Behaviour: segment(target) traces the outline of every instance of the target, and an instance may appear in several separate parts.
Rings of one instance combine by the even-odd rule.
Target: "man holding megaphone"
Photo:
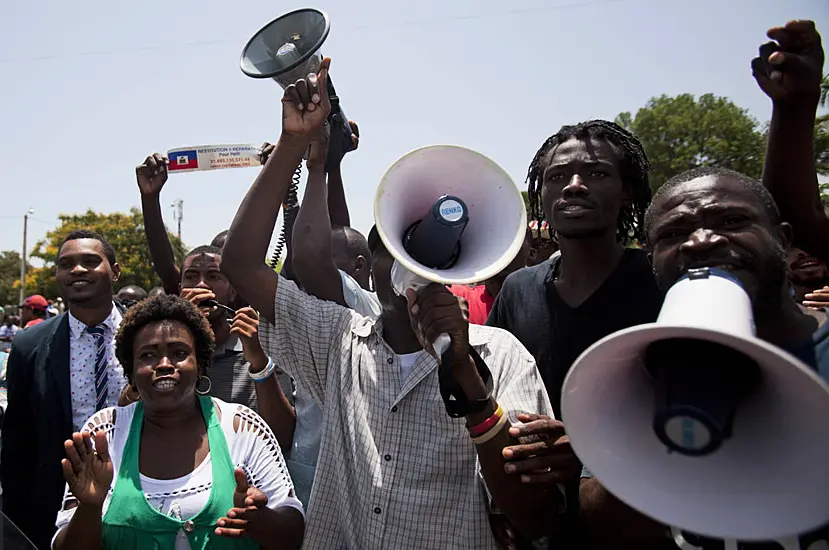
[[[615,526],[635,513],[622,502],[677,529],[654,525],[650,545],[642,543],[647,533],[636,533],[638,549],[662,549],[669,535],[682,549],[751,548],[746,541],[776,540],[756,547],[796,550],[825,547],[829,540],[829,508],[826,497],[829,486],[826,463],[829,458],[829,390],[820,376],[829,378],[829,325],[826,313],[798,305],[789,292],[785,249],[790,245],[791,229],[780,217],[776,204],[760,182],[726,169],[704,168],[680,174],[663,185],[655,195],[645,218],[645,231],[657,282],[668,294],[658,322],[617,333],[592,347],[576,361],[564,386],[562,405],[574,449],[600,479],[585,471],[581,489],[581,502],[592,538],[617,547],[632,547]],[[650,426],[654,396],[658,413],[662,394],[674,399],[689,399],[693,378],[677,393],[659,394],[660,382],[643,377],[637,354],[646,344],[670,342],[668,333],[689,335],[710,330],[712,335],[693,340],[697,351],[707,344],[705,338],[719,339],[724,347],[710,358],[714,367],[706,369],[703,361],[693,361],[689,373],[713,382],[701,386],[703,401],[684,401],[707,416],[707,408],[726,386],[744,389],[713,452],[666,452],[656,418]],[[691,300],[707,304],[721,318],[733,317],[724,327],[753,322],[756,332],[737,333],[717,327],[714,315],[698,329],[695,320],[700,318]],[[724,287],[739,287],[734,302],[712,285],[694,295],[685,290],[719,270],[724,270]],[[756,365],[745,371],[741,359],[726,348],[740,351]],[[760,375],[729,378],[729,373],[751,373],[754,368]],[[608,431],[590,429],[599,418]],[[741,310],[739,293],[746,297],[747,311]],[[682,365],[679,353],[666,364]],[[645,355],[644,365],[652,367],[651,355]],[[621,467],[608,467],[608,457]],[[672,321],[665,312],[678,311]],[[597,398],[585,403],[587,393]]]
[[[497,547],[488,523],[488,499],[508,516],[515,528],[530,539],[542,536],[557,519],[556,512],[563,504],[560,492],[531,490],[519,477],[505,474],[502,450],[514,442],[508,427],[519,412],[552,416],[550,404],[532,358],[510,333],[497,329],[469,325],[465,305],[437,283],[406,298],[396,295],[389,280],[393,259],[382,243],[375,242],[370,265],[383,313],[375,322],[337,304],[308,296],[261,262],[291,175],[326,120],[330,105],[325,90],[330,60],[326,58],[317,72],[285,88],[282,133],[275,150],[245,198],[233,222],[223,254],[222,271],[266,320],[261,334],[263,343],[279,365],[300,382],[324,409],[325,420],[321,451],[309,512],[304,547],[315,550],[411,548],[493,549]],[[449,417],[438,387],[437,358],[424,351],[424,345],[440,334],[448,334],[454,359],[448,367],[465,394],[465,419]]]

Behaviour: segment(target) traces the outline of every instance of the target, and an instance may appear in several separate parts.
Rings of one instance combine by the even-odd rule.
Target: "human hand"
[[[190,288],[183,288],[180,293],[181,297],[190,302],[203,313],[206,317],[210,317],[216,314],[218,310],[218,306],[204,306],[200,304],[207,300],[216,300],[216,296],[211,289],[202,287],[194,287]]]
[[[543,415],[531,414],[519,414],[517,418],[524,425],[511,427],[508,434],[515,438],[526,438],[531,437],[538,440],[532,442],[504,447],[502,455],[506,462],[505,471],[509,474],[520,475],[522,483],[546,485],[564,483],[578,478],[581,472],[581,464],[570,446],[568,437],[566,436],[563,423]]]
[[[433,343],[442,334],[447,334],[451,342],[452,357],[461,365],[469,365],[469,344],[468,340],[469,320],[468,304],[465,300],[454,295],[443,285],[436,283],[432,283],[417,292],[411,289],[407,290],[406,295],[412,328],[423,346],[434,355]]]
[[[259,489],[250,486],[243,470],[237,468],[233,471],[236,482],[236,489],[233,496],[233,507],[227,513],[226,517],[218,520],[215,532],[218,536],[235,537],[255,537],[261,523],[268,500],[266,495]]]
[[[108,444],[105,433],[101,431],[94,433],[95,444],[93,449],[92,436],[87,430],[82,433],[74,432],[71,439],[63,442],[67,457],[61,461],[62,470],[70,491],[80,504],[98,507],[102,507],[111,485],[113,477],[113,465],[108,450]]]
[[[241,339],[243,346],[243,355],[250,365],[250,371],[255,373],[260,371],[268,364],[268,358],[262,348],[258,338],[259,316],[257,312],[251,307],[244,307],[237,310],[232,322],[230,333],[236,335]]]
[[[825,308],[829,308],[829,286],[826,286],[805,295],[802,304],[804,306],[812,309],[821,310]]]
[[[784,27],[774,27],[767,32],[767,36],[774,41],[761,45],[758,57],[752,60],[752,72],[761,89],[774,101],[787,101],[800,98],[805,98],[817,101],[820,95],[820,85],[823,75],[824,53],[821,42],[821,37],[817,30],[813,21],[803,20],[789,21]]]
[[[273,152],[275,148],[275,145],[270,143],[266,141],[262,144],[261,149],[260,156],[259,154],[261,164],[264,165],[270,157]]]
[[[142,196],[159,194],[168,177],[168,159],[159,153],[155,153],[145,159],[144,163],[136,167],[136,176],[138,185]]]
[[[359,129],[355,121],[349,119],[349,125],[351,129],[351,138],[350,143],[342,138],[342,136],[336,136],[330,143],[327,161],[329,166],[333,167],[340,164],[346,154],[357,149],[359,145]]]
[[[304,78],[297,81],[286,88],[282,100],[282,135],[291,139],[298,140],[304,144],[310,143],[327,120],[331,107],[327,91],[327,85],[328,73],[331,60],[326,56],[323,60],[317,73],[311,73]]]

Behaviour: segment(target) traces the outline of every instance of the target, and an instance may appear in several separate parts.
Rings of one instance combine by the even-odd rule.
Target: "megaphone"
[[[312,73],[317,73],[323,58],[320,49],[327,38],[330,30],[330,20],[324,12],[313,8],[302,8],[284,14],[270,22],[253,35],[242,50],[240,68],[245,75],[257,79],[272,78],[283,89]],[[329,141],[329,158],[337,151],[349,150],[352,142],[352,131],[329,74],[327,88],[331,109],[328,119],[331,135]],[[286,219],[298,206],[297,191],[302,167],[298,167],[284,207]],[[280,238],[271,263],[275,268],[286,240],[284,229],[288,224],[287,218],[283,226],[283,234]]]
[[[324,12],[313,8],[302,8],[284,14],[267,24],[250,39],[242,51],[240,66],[243,73],[252,78],[273,78],[283,90],[298,80],[318,71],[323,58],[320,50],[330,31],[330,20]],[[331,107],[329,118],[332,133],[331,140],[344,140],[346,146],[351,143],[352,130],[341,106],[329,74],[327,86]]]
[[[562,417],[574,452],[609,492],[636,510],[664,524],[707,537],[751,541],[779,539],[811,531],[829,520],[829,387],[815,372],[790,354],[756,337],[751,302],[739,282],[726,272],[714,269],[692,270],[669,289],[657,322],[621,330],[595,343],[576,360],[565,379],[562,391]]]
[[[380,181],[374,204],[374,215],[378,235],[395,260],[391,271],[392,284],[398,294],[404,295],[408,288],[416,289],[431,282],[447,284],[465,284],[483,281],[497,274],[509,265],[521,248],[526,234],[526,209],[520,193],[508,174],[488,157],[466,148],[448,145],[437,145],[420,148],[405,155],[390,166]],[[448,345],[448,337],[442,337],[434,345],[439,357]]]

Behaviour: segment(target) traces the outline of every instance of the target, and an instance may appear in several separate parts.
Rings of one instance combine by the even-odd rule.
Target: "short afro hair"
[[[101,243],[104,254],[111,266],[117,263],[115,251],[111,245],[103,236],[96,232],[89,230],[76,230],[69,233],[66,238],[62,242],[58,251],[58,256],[59,258],[62,247],[69,241],[82,239],[93,239],[98,241]]]
[[[210,364],[215,347],[215,338],[208,321],[190,302],[178,296],[170,295],[159,295],[139,302],[124,315],[115,339],[117,357],[130,384],[133,384],[133,367],[134,339],[142,328],[152,323],[166,321],[176,321],[185,325],[194,337],[197,363],[202,372],[206,372]]]
[[[724,178],[732,179],[738,182],[747,190],[753,193],[761,203],[771,226],[779,225],[781,219],[780,212],[771,194],[761,182],[737,171],[719,167],[700,167],[679,174],[671,178],[657,190],[645,216],[645,233],[647,237],[653,224],[655,206],[663,200],[665,196],[678,186],[693,180],[705,177]]]

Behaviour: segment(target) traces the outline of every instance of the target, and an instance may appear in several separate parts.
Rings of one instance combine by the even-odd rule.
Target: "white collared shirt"
[[[403,381],[399,358],[383,339],[381,321],[373,321],[335,303],[317,299],[299,291],[294,283],[280,277],[276,292],[273,324],[263,319],[259,335],[263,346],[277,364],[297,379],[322,408],[324,418],[321,450],[307,519],[303,550],[338,550],[342,548],[369,550],[427,548],[434,550],[495,550],[497,546],[488,522],[487,494],[481,476],[477,453],[465,426],[465,418],[449,418],[439,392],[436,359],[426,353],[420,355]],[[493,395],[512,421],[521,412],[554,415],[532,355],[510,333],[493,327],[469,325],[469,341],[492,372]]]
[[[73,425],[73,430],[78,431],[96,411],[95,369],[96,355],[96,347],[94,337],[86,330],[87,326],[69,312],[70,342],[70,390]],[[109,357],[108,378],[108,393],[107,406],[115,406],[126,381],[123,370],[115,355],[114,336],[123,318],[114,303],[110,314],[103,323],[106,327],[104,338],[107,345]]]

